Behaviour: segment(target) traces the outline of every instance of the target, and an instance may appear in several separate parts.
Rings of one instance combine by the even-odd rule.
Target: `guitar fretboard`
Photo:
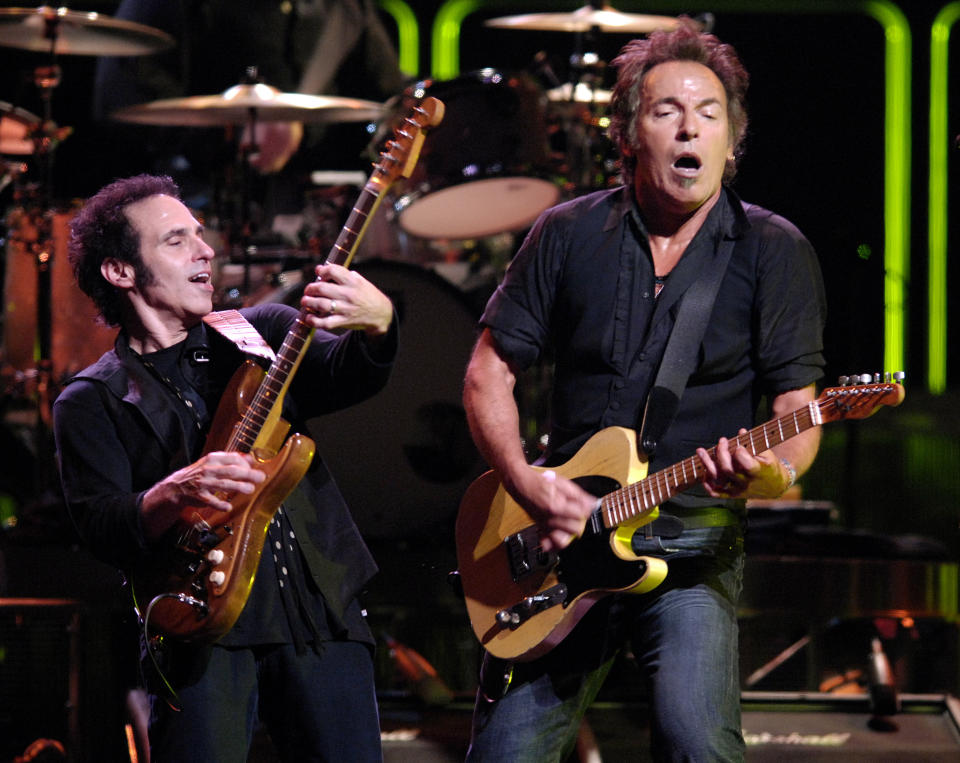
[[[410,174],[417,159],[425,127],[439,123],[443,115],[443,104],[435,98],[428,98],[414,109],[417,118],[407,115],[403,120],[403,126],[394,130],[394,137],[371,174],[328,256],[326,263],[349,266],[360,238],[371,216],[394,181],[402,173]],[[283,397],[315,331],[307,321],[307,313],[302,309],[299,317],[287,335],[267,373],[231,435],[228,449],[244,452],[251,451],[278,403]]]
[[[651,511],[660,504],[701,481],[705,474],[705,468],[700,457],[695,455],[657,472],[644,479],[603,496],[600,502],[600,509],[605,527],[612,528]],[[813,427],[823,423],[821,405],[833,405],[834,401],[812,401],[806,406],[757,427],[730,440],[730,451],[741,445],[755,456]],[[707,451],[711,458],[716,458],[716,445]]]

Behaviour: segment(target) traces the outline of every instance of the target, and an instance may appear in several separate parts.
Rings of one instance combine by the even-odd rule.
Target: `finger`
[[[732,454],[729,440],[721,436],[716,449],[716,457],[718,468],[718,472],[722,474],[733,472]]]
[[[210,476],[218,480],[234,480],[248,482],[260,483],[265,479],[266,475],[261,469],[257,468],[256,462],[251,463],[243,459],[240,463],[233,463],[220,465],[209,470]]]
[[[704,468],[706,475],[705,481],[708,483],[717,481],[718,471],[716,464],[706,449],[701,447],[696,449],[696,452]]]
[[[342,266],[332,263],[324,263],[316,267],[315,272],[318,280],[329,283],[339,284],[343,284],[349,279],[351,272]]]
[[[233,508],[230,501],[220,497],[215,493],[208,491],[203,491],[196,497],[203,503],[210,508],[221,511],[229,511]]]

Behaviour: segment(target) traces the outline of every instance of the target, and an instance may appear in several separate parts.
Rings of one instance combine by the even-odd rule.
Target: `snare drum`
[[[397,191],[393,205],[400,227],[409,234],[430,239],[469,239],[522,230],[530,225],[542,211],[559,201],[560,189],[550,178],[551,166],[545,109],[545,94],[529,75],[511,75],[485,68],[448,81],[418,83],[406,91],[400,100],[405,114],[414,101],[432,95],[445,103],[445,115],[440,125],[429,131],[418,163],[411,178],[394,184]]]

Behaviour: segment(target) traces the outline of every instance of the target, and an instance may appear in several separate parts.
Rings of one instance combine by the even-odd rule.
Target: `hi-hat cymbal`
[[[0,154],[15,155],[26,155],[33,154],[35,150],[35,143],[31,136],[31,132],[40,122],[39,118],[29,112],[5,102],[0,101]]]
[[[268,85],[260,84],[236,85],[217,95],[165,99],[124,108],[112,114],[112,118],[120,121],[156,125],[207,127],[249,123],[252,112],[258,121],[325,123],[375,121],[383,115],[383,106],[376,102],[336,96],[317,96],[295,93],[284,93]]]
[[[486,26],[511,29],[548,31],[585,32],[595,29],[604,32],[615,32],[643,34],[659,30],[667,30],[675,28],[679,22],[675,17],[620,13],[608,5],[599,9],[588,5],[571,12],[538,13],[500,17],[485,21]]]
[[[39,52],[49,52],[52,46],[56,54],[107,56],[135,56],[157,52],[175,45],[175,40],[163,31],[144,25],[92,12],[82,12],[42,6],[37,8],[0,8],[0,46],[10,47]]]

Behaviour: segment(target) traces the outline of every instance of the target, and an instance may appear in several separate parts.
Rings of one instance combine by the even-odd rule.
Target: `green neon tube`
[[[940,10],[931,26],[930,55],[930,85],[928,213],[928,311],[927,383],[929,392],[940,395],[947,389],[947,259],[948,237],[948,155],[949,147],[948,122],[949,42],[953,26],[960,17],[960,2],[952,2]]]
[[[417,76],[419,72],[419,28],[416,16],[414,12],[407,3],[402,0],[379,0],[379,4],[394,20],[397,26],[398,34],[398,47],[399,65],[402,72],[411,76]]]

